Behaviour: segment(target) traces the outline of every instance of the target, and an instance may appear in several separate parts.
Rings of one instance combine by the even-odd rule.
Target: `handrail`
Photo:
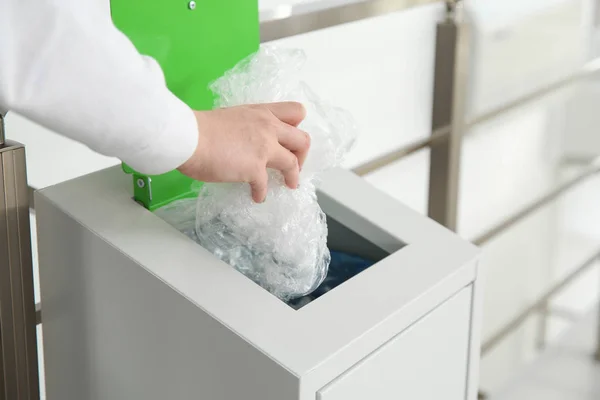
[[[494,227],[473,241],[476,245],[481,245],[487,242],[536,211],[541,207],[549,203],[575,186],[600,173],[600,157],[593,161],[579,174],[555,188]],[[506,324],[482,345],[482,355],[490,351],[497,345],[507,336],[524,323],[531,314],[540,310],[547,305],[550,299],[561,291],[570,283],[591,266],[600,258],[600,250],[559,282],[547,291],[535,302]],[[600,362],[600,345],[596,351],[595,357]],[[598,334],[599,334],[598,343],[600,343],[600,328]]]
[[[353,168],[353,172],[360,176],[364,176],[370,173],[382,168],[407,156],[437,143],[447,137],[450,132],[450,126],[445,126],[433,131],[432,136],[417,140],[399,149],[385,154],[365,163]]]
[[[546,96],[580,81],[586,79],[593,78],[600,73],[600,57],[584,65],[581,70],[568,77],[548,85],[543,88],[530,93],[490,111],[476,117],[466,123],[466,128],[463,134],[466,136],[473,133],[472,128],[477,125],[488,121],[531,103],[541,99]],[[411,154],[437,143],[442,139],[447,136],[450,131],[450,127],[446,126],[434,131],[431,136],[417,140],[388,153],[377,157],[353,169],[354,172],[361,176],[367,175],[380,169],[390,165]]]
[[[541,207],[549,203],[565,192],[582,182],[600,173],[600,158],[595,160],[582,172],[573,178],[559,185],[539,198],[517,212],[478,237],[473,240],[473,244],[480,245],[484,244],[530,215]]]
[[[491,111],[478,116],[467,123],[467,129],[471,128],[476,125],[486,122],[516,109],[540,99],[550,94],[574,84],[582,80],[591,78],[600,72],[600,58],[597,58],[585,64],[578,72],[577,72],[565,78],[552,83],[540,89],[518,98]]]
[[[573,282],[578,277],[596,263],[600,257],[600,248],[592,256],[587,259],[578,267],[559,282],[553,286],[542,295],[532,304],[506,324],[491,337],[483,343],[481,350],[482,356],[490,351],[508,335],[524,323],[530,315],[541,309],[547,304],[549,300],[565,288],[569,284]]]
[[[365,19],[381,16],[419,6],[442,2],[438,0],[347,0],[340,5],[340,0],[326,0],[311,4],[283,5],[261,13],[260,36],[262,42],[266,42],[315,31]]]

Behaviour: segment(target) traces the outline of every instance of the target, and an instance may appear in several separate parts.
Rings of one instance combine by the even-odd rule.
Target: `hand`
[[[293,189],[297,187],[299,179],[299,171],[306,157],[310,144],[310,136],[296,127],[304,120],[306,111],[300,103],[288,102],[226,108],[209,111],[195,111],[198,124],[199,137],[197,149],[191,158],[179,168],[180,172],[194,179],[206,182],[246,182],[250,184],[254,201],[263,202],[266,196],[268,179],[267,168],[275,169],[282,172],[287,186]]]

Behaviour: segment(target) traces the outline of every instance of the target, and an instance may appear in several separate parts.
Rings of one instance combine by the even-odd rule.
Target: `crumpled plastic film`
[[[317,203],[315,184],[319,174],[326,170],[339,165],[356,140],[356,127],[348,113],[321,101],[299,77],[306,58],[303,52],[266,46],[239,64],[214,83],[211,88],[217,97],[215,105],[221,107],[292,100],[300,102],[307,108],[307,116],[299,127],[311,135],[311,147],[300,176],[299,188],[293,191],[285,186],[282,175],[277,171],[269,170],[269,181],[266,201],[261,204],[253,203],[248,184],[205,184],[198,197],[196,216],[196,234],[199,242],[216,256],[229,264],[282,300],[287,300],[305,295],[316,289],[326,276],[330,258],[327,242],[327,227],[325,215]]]
[[[265,202],[259,205],[252,201],[249,184],[204,184],[197,198],[195,232],[191,228],[189,218],[181,217],[180,213],[190,214],[190,199],[176,202],[156,212],[162,217],[221,259],[276,296],[285,301],[303,296],[312,292],[324,281],[331,258],[327,245],[327,227],[325,215],[317,202],[316,189],[319,174],[341,163],[345,154],[351,149],[356,137],[356,126],[348,113],[321,101],[300,79],[300,72],[305,62],[303,51],[264,46],[258,52],[244,60],[210,86],[216,96],[216,107],[284,101],[299,101],[306,107],[307,115],[299,127],[311,135],[311,147],[300,175],[299,189],[293,190],[286,187],[282,176],[278,171],[270,170],[267,196]]]

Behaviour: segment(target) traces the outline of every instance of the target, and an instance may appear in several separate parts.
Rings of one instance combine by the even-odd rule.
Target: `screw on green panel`
[[[140,53],[151,56],[162,66],[169,89],[193,109],[204,110],[213,108],[214,97],[208,85],[244,58],[256,51],[259,45],[259,21],[257,0],[230,0],[226,2],[219,0],[111,0],[111,15],[116,26],[129,37]],[[123,164],[123,170],[133,176],[134,199],[152,211],[177,199],[196,196],[198,187],[193,180],[174,170],[163,175],[147,176],[139,173],[128,166]]]

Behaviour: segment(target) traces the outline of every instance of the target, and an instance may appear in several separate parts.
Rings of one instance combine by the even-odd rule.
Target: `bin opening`
[[[325,210],[328,228],[327,245],[331,253],[331,261],[326,278],[313,293],[286,302],[289,306],[297,310],[324,295],[372,266],[387,257],[393,252],[400,250],[405,244],[366,220],[356,220],[351,224],[355,229],[349,228],[344,224],[329,216]],[[156,215],[196,242],[199,242],[195,232],[195,199],[187,199],[182,201],[174,207],[168,207],[157,210]]]
[[[389,256],[390,252],[384,250],[380,247],[342,224],[329,216],[327,216],[328,232],[328,247],[331,253],[331,261],[327,275],[325,279],[321,284],[313,293],[287,302],[288,305],[296,310],[298,310],[369,268],[378,262]],[[400,249],[406,245],[405,244],[395,240],[394,252]]]

